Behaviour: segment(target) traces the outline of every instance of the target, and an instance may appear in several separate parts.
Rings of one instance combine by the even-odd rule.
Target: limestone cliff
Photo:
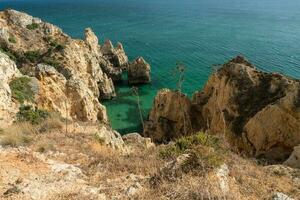
[[[178,94],[175,100],[176,92],[168,92],[168,95],[163,91],[158,94],[154,102],[154,106],[150,114],[147,124],[151,124],[151,126],[146,126],[145,134],[156,139],[158,133],[160,142],[165,139],[175,138],[185,134],[182,130],[169,128],[172,127],[183,127],[184,121],[181,117],[181,110],[185,110],[186,114],[185,121],[191,121],[190,134],[200,130],[208,130],[212,133],[225,136],[233,149],[244,151],[257,157],[262,156],[272,160],[282,160],[287,158],[292,151],[294,146],[300,144],[300,81],[291,79],[279,74],[272,74],[259,71],[243,57],[239,56],[225,64],[212,75],[205,86],[204,89],[194,94],[192,101],[186,100],[185,104],[174,103],[180,99]],[[165,98],[161,98],[162,94],[165,94]]]
[[[10,81],[17,77],[21,76],[21,74],[17,68],[17,67],[13,61],[5,54],[1,52],[0,53],[0,105],[0,127],[3,127],[8,125],[12,123],[14,119],[15,114],[18,112],[18,108],[17,104],[13,101],[12,96],[11,90],[9,86]]]
[[[86,29],[84,35],[84,40],[73,39],[63,32],[60,28],[24,13],[13,10],[0,11],[0,45],[2,51],[10,57],[9,61],[5,61],[5,65],[1,63],[1,70],[8,62],[11,68],[19,68],[22,74],[32,77],[37,77],[39,81],[37,84],[39,88],[37,101],[35,103],[42,108],[55,111],[59,113],[64,117],[85,121],[94,121],[98,120],[107,122],[106,108],[99,103],[104,99],[110,99],[116,96],[114,85],[112,78],[120,77],[122,72],[118,67],[125,65],[128,61],[124,50],[121,44],[111,50],[111,54],[107,55],[103,48],[99,45],[98,38],[90,28]],[[111,63],[111,58],[119,61]],[[4,92],[9,94],[9,88]],[[7,110],[10,110],[8,106]]]

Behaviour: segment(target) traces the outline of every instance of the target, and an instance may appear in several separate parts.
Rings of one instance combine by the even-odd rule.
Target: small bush
[[[24,54],[25,58],[29,60],[31,62],[37,62],[41,57],[41,53],[38,51],[29,51]]]
[[[5,47],[0,47],[0,51],[3,53],[4,53],[8,56],[9,56],[11,60],[16,61],[17,61],[17,59],[16,55],[7,48]]]
[[[16,43],[16,38],[13,36],[12,36],[7,40],[11,43]]]
[[[59,71],[60,71],[61,68],[59,62],[58,62],[52,58],[48,57],[44,57],[46,58],[43,58],[43,63],[49,65],[53,67]]]
[[[32,106],[22,106],[19,108],[19,112],[17,114],[17,120],[20,122],[29,122],[32,124],[38,124],[42,122],[43,121],[48,118],[49,114],[47,111],[38,109],[39,108],[32,108]]]
[[[105,139],[98,134],[96,132],[94,135],[94,139],[100,144],[102,145],[105,144]]]
[[[178,156],[180,154],[184,153],[186,150],[191,149],[198,145],[206,146],[218,149],[219,147],[219,139],[211,135],[201,132],[198,133],[194,135],[188,136],[186,136],[181,138],[175,141],[175,143],[168,145],[160,151],[160,157],[165,158],[170,158]]]
[[[51,113],[47,119],[42,122],[41,123],[39,126],[39,131],[42,132],[40,133],[45,132],[57,129],[62,129],[64,125],[62,121],[61,122],[61,117],[57,114],[55,114]]]
[[[12,92],[12,97],[17,100],[22,104],[26,101],[32,102],[34,99],[34,93],[31,88],[30,83],[31,79],[27,77],[19,77],[21,78],[17,78],[11,81],[9,85]]]
[[[35,23],[33,23],[31,24],[26,26],[26,28],[30,30],[34,30],[38,28],[39,28],[39,24]]]

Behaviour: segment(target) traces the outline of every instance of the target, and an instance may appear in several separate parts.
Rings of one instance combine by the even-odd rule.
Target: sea
[[[109,118],[113,128],[124,134],[131,132],[140,132],[142,128],[138,105],[140,104],[143,118],[146,119],[158,90],[164,88],[177,89],[178,75],[175,68],[180,63],[185,66],[182,91],[190,97],[197,90],[201,89],[213,71],[215,67],[229,60],[237,55],[243,55],[259,69],[268,72],[278,72],[294,78],[300,78],[300,0],[0,0],[0,9],[11,8],[25,12],[61,27],[63,31],[75,38],[83,38],[84,29],[88,26],[92,28],[102,43],[109,38],[115,45],[119,40],[123,45],[131,61],[141,55],[151,66],[151,72],[152,80],[151,84],[138,86],[138,98],[126,81],[121,82],[116,85],[117,97],[113,100],[102,102],[107,108]]]

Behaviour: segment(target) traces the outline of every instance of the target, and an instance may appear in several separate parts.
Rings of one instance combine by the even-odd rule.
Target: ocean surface
[[[128,55],[131,60],[142,55],[152,66],[152,84],[139,87],[139,94],[144,117],[146,117],[152,104],[154,96],[160,88],[176,88],[176,77],[173,72],[177,62],[182,62],[186,66],[183,92],[190,95],[196,90],[201,89],[212,72],[212,65],[221,64],[235,56],[241,54],[245,56],[260,69],[269,72],[278,72],[300,79],[300,0],[5,0],[4,0],[0,0],[0,9],[13,8],[41,18],[60,27],[71,36],[77,38],[83,38],[84,27],[91,27],[102,42],[109,37],[114,43],[118,41],[122,42]],[[112,126],[122,133],[126,133],[141,130],[141,126],[137,104],[137,98],[133,94],[129,86],[124,82],[117,86],[118,97],[111,101],[103,102],[107,107]]]

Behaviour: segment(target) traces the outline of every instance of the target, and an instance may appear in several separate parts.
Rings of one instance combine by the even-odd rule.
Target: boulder
[[[144,148],[150,148],[155,146],[154,142],[153,144],[150,138],[147,138],[143,137],[138,133],[130,133],[128,134],[127,134],[123,136],[122,137],[126,145],[138,146]]]
[[[150,74],[150,65],[141,57],[139,57],[131,63],[129,64],[128,71],[128,78],[129,84],[135,84],[148,83],[151,81]]]
[[[300,170],[300,145],[299,145],[295,147],[294,146],[294,150],[290,156],[284,163],[284,164],[294,168],[299,168]]]
[[[184,135],[190,134],[193,132],[192,123],[190,116],[192,106],[190,101],[188,97],[183,94],[179,92],[172,91],[168,89],[161,89],[155,98],[153,106],[150,112],[148,120],[145,122],[144,135],[153,139],[154,141],[159,142],[169,141],[180,137]]]
[[[272,196],[272,200],[294,200],[288,196],[287,195],[283,193],[278,192],[276,193]]]
[[[15,63],[5,54],[0,51],[0,117],[0,127],[5,127],[9,125],[14,121],[15,115],[18,111],[18,103],[14,101],[13,102],[11,88],[10,90],[9,84],[13,79],[21,76],[21,74],[18,69]]]
[[[110,127],[104,125],[99,127],[96,133],[96,137],[101,140],[107,145],[111,146],[112,148],[122,150],[124,145],[124,142],[121,136],[118,132],[111,129]]]
[[[227,139],[234,147],[256,156],[262,156],[272,160],[282,161],[287,158],[292,151],[294,146],[300,144],[300,81],[291,79],[279,74],[272,74],[259,71],[242,56],[238,56],[225,64],[212,75],[205,86],[203,90],[195,93],[193,97],[193,102],[194,110],[192,118],[196,120],[195,125],[199,129],[210,129],[212,133],[225,135]]]

